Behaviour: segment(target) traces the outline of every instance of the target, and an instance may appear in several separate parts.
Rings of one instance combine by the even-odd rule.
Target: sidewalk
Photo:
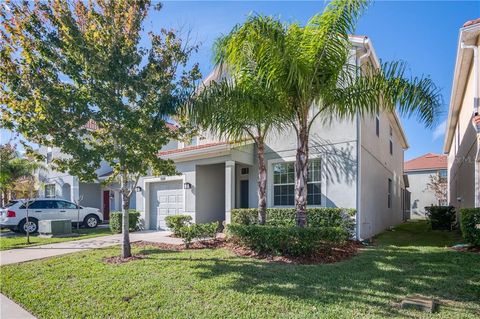
[[[121,244],[121,234],[115,234],[117,235],[106,236],[73,241],[50,244],[38,246],[0,251],[0,266],[40,259],[93,249],[104,248]],[[131,242],[142,241],[147,241],[160,243],[179,244],[183,243],[182,239],[177,238],[167,237],[172,233],[167,231],[142,231],[140,232],[135,232],[130,234],[130,238]]]
[[[0,294],[0,318],[5,319],[36,319],[36,317],[35,317],[20,306],[2,294]]]

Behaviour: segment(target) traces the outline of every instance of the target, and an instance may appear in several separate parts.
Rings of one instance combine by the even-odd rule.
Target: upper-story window
[[[53,156],[53,151],[51,147],[47,147],[47,151],[46,160],[47,164],[50,164],[52,162]]]
[[[389,177],[388,182],[388,184],[387,188],[388,186],[387,199],[387,207],[390,208],[391,208],[392,200],[392,181]]]
[[[55,186],[55,184],[49,184],[45,185],[45,197],[50,198],[54,198],[56,193]]]
[[[273,197],[275,206],[293,206],[295,203],[295,183],[294,162],[284,162],[282,163],[277,163],[273,165]],[[321,178],[320,159],[315,159],[310,161],[308,166],[307,199],[307,203],[310,205],[321,205]]]
[[[390,125],[389,132],[390,130],[389,145],[389,150],[391,155],[393,155],[393,131],[391,126]]]
[[[441,178],[445,178],[446,180],[447,176],[447,170],[440,170],[438,173]]]
[[[377,113],[375,117],[376,133],[377,137],[379,137],[380,123],[379,113]]]

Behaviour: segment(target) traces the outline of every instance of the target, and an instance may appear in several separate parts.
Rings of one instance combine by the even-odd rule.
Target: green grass
[[[108,235],[112,235],[112,234],[109,228],[96,228],[90,229],[80,228],[79,230],[75,229],[72,229],[73,233],[77,233],[80,235],[75,237],[53,238],[40,238],[37,234],[30,236],[30,240],[31,244],[29,246],[26,241],[26,235],[18,234],[14,234],[17,236],[11,237],[0,237],[0,250],[5,250],[19,248],[23,248],[33,246],[62,242],[96,237]]]
[[[162,251],[154,248],[135,248],[135,252],[147,254],[148,258],[117,265],[103,263],[102,258],[119,254],[119,247],[85,252],[15,265],[4,266],[0,269],[1,291],[40,318],[317,318],[374,318],[395,317],[426,318],[477,318],[480,314],[480,254],[453,251],[443,246],[457,242],[456,233],[440,232],[418,233],[425,227],[425,223],[410,223],[377,237],[376,246],[368,247],[357,256],[347,261],[326,265],[285,265],[238,257],[225,249],[175,252]],[[396,305],[405,295],[420,294],[437,298],[442,302],[438,313],[430,314],[413,310],[401,310]]]

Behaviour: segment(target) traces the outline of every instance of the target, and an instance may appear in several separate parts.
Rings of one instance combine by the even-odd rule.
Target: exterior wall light
[[[188,182],[186,182],[183,184],[183,188],[186,189],[191,189],[192,188],[192,184]]]
[[[136,186],[135,189],[136,192],[141,192],[142,190],[142,188],[140,186]]]

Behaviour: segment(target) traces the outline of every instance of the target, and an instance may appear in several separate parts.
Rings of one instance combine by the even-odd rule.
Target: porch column
[[[225,164],[225,221],[228,225],[231,221],[231,211],[235,206],[235,161],[226,161]]]
[[[79,200],[81,193],[80,195],[79,185],[79,181],[78,177],[74,177],[76,176],[72,177],[71,190],[71,201],[75,202]],[[79,204],[82,205],[82,203]]]

